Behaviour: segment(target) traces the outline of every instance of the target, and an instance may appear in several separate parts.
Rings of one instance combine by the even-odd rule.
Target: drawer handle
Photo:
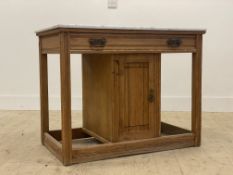
[[[170,48],[171,47],[175,48],[180,46],[182,42],[183,41],[179,38],[171,38],[167,40],[167,44]]]
[[[89,43],[91,47],[104,47],[106,44],[106,39],[104,38],[91,38],[90,40],[89,38]]]

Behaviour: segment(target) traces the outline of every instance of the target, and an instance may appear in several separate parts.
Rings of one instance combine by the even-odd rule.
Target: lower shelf
[[[72,148],[76,149],[79,148],[85,148],[94,146],[102,144],[102,143],[95,138],[93,137],[90,137],[86,138],[76,139],[72,140]]]
[[[162,128],[160,137],[145,139],[129,141],[125,141],[114,143],[108,142],[103,143],[96,138],[88,134],[81,128],[77,128],[72,130],[72,151],[71,149],[72,156],[72,160],[70,164],[87,162],[92,161],[123,156],[145,153],[160,151],[168,150],[187,147],[195,146],[194,138],[195,138],[194,134],[189,131],[166,123],[162,123],[161,128]],[[44,134],[44,144],[58,159],[62,161],[62,153],[61,132],[60,130],[56,130]]]

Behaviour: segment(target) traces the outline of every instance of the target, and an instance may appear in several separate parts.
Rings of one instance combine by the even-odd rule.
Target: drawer
[[[195,40],[195,35],[147,35],[139,34],[141,35],[131,34],[113,34],[115,35],[107,34],[70,34],[70,48],[71,52],[92,52],[90,51],[97,52],[172,52],[195,52],[196,43]]]

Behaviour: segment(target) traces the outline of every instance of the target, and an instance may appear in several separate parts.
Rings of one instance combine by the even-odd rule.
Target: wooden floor
[[[0,174],[3,175],[75,175],[101,175],[120,174],[127,175],[131,174],[136,175],[208,175],[233,175],[233,113],[203,113],[203,133],[202,146],[169,151],[146,154],[99,161],[81,164],[65,167],[45,148],[40,143],[40,128],[39,111],[0,111]],[[188,128],[190,127],[190,114],[185,112],[167,112],[162,114],[162,120],[177,125]],[[60,128],[60,117],[58,112],[51,112],[51,128],[54,129]],[[73,115],[74,127],[81,126],[81,113],[76,111]]]

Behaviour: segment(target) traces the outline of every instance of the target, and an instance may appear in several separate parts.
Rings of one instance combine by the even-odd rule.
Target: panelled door
[[[156,137],[159,133],[159,127],[156,128],[156,123],[159,119],[159,116],[157,112],[159,107],[157,103],[158,101],[158,90],[156,84],[159,81],[156,81],[157,75],[159,70],[155,70],[159,67],[157,66],[158,60],[158,55],[154,54],[126,54],[122,55],[116,55],[117,66],[115,68],[115,72],[117,72],[117,77],[115,80],[117,91],[118,104],[119,109],[116,117],[119,117],[118,124],[118,140],[127,140],[149,138]]]

